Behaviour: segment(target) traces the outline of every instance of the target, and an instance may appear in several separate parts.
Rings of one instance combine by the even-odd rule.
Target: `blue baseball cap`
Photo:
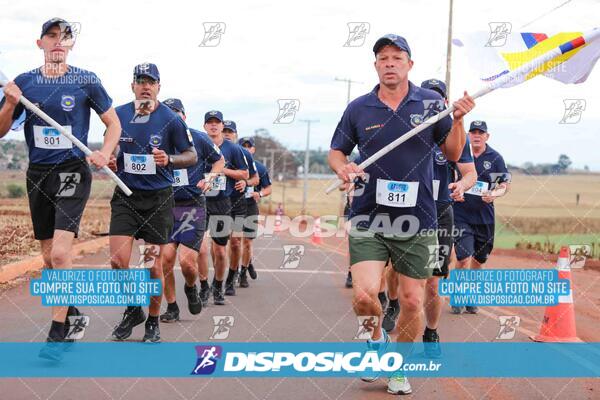
[[[241,146],[243,146],[247,143],[251,145],[251,147],[255,147],[254,139],[251,137],[245,137],[238,140],[238,144]]]
[[[446,91],[446,86],[444,82],[436,79],[431,79],[424,81],[421,83],[421,87],[427,89],[433,90],[439,93],[442,97],[447,98]]]
[[[220,111],[214,110],[210,111],[205,114],[205,123],[209,121],[209,119],[213,118],[217,119],[221,122],[223,122],[223,115]]]
[[[72,33],[72,28],[70,24],[65,20],[61,18],[56,17],[49,20],[44,23],[42,27],[40,38],[42,38],[51,28],[55,26],[59,26],[64,27],[65,33]]]
[[[389,45],[393,45],[404,51],[408,53],[409,57],[411,57],[411,51],[409,46],[405,38],[401,36],[393,34],[387,34],[377,40],[373,48],[373,51],[376,55],[384,46]]]
[[[143,64],[136,65],[134,69],[133,75],[133,79],[135,80],[140,77],[145,76],[150,78],[157,82],[160,81],[160,74],[158,68],[155,64],[151,63],[141,63]]]
[[[183,105],[180,99],[174,98],[171,98],[164,100],[163,103],[172,110],[176,112],[180,112],[184,114],[185,116],[185,110]]]
[[[476,120],[472,122],[471,122],[470,126],[469,131],[470,132],[474,130],[479,130],[487,133],[487,125],[485,121],[480,120]]]
[[[224,129],[228,129],[234,132],[235,133],[237,133],[237,127],[235,122],[231,120],[225,120],[227,121],[223,121],[224,125]]]

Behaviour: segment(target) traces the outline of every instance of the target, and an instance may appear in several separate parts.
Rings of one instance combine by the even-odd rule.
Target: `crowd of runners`
[[[35,238],[40,241],[45,267],[60,269],[72,267],[72,247],[91,188],[91,164],[98,168],[109,166],[134,193],[129,197],[117,186],[111,199],[110,238],[111,268],[130,269],[134,240],[143,239],[143,266],[163,282],[164,293],[151,299],[147,315],[141,306],[128,306],[112,334],[114,341],[130,338],[135,326],[145,323],[144,341],[160,342],[160,323],[178,322],[181,311],[176,301],[175,266],[177,258],[182,271],[188,312],[197,315],[209,304],[226,305],[226,296],[234,296],[237,288],[248,288],[258,274],[252,263],[252,241],[256,237],[260,199],[272,192],[267,168],[253,158],[256,147],[253,137],[239,137],[236,123],[215,109],[204,114],[204,132],[187,127],[185,107],[179,98],[159,100],[161,81],[158,67],[150,62],[135,66],[131,86],[133,100],[115,108],[111,98],[95,74],[66,64],[74,34],[67,20],[52,19],[44,23],[37,44],[44,53],[44,65],[20,75],[4,87],[4,98],[0,104],[0,136],[4,136],[23,112],[27,111],[24,130],[29,152],[27,188]],[[348,191],[349,248],[350,264],[346,285],[353,288],[353,308],[358,316],[376,316],[378,321],[367,344],[369,349],[384,350],[391,340],[387,332],[395,332],[397,342],[414,342],[421,334],[428,357],[440,356],[438,325],[443,306],[437,290],[439,278],[447,278],[450,268],[482,268],[492,250],[494,238],[494,200],[508,192],[510,177],[501,155],[486,144],[490,136],[486,122],[475,119],[466,132],[464,118],[476,105],[466,92],[454,104],[454,111],[363,170],[358,165],[389,143],[446,108],[448,101],[445,83],[432,78],[417,86],[407,79],[413,64],[409,45],[401,35],[387,35],[377,40],[373,48],[379,84],[370,92],[349,103],[331,140],[329,163]],[[22,94],[86,145],[92,109],[106,126],[102,148],[88,156],[18,101]],[[52,320],[42,358],[61,357],[54,344],[73,341],[68,335],[73,321],[85,327],[90,319],[74,306],[52,308]],[[410,382],[399,372],[388,378],[389,393],[410,394]],[[477,313],[476,304],[465,308],[453,307],[452,313]],[[370,375],[362,379],[371,383],[380,377]],[[359,157],[348,161],[356,147]],[[209,282],[209,263],[215,268]],[[167,303],[160,311],[163,295]]]
[[[44,53],[44,65],[18,76],[4,87],[4,98],[0,104],[0,125],[1,137],[8,132],[14,120],[26,111],[24,130],[29,152],[27,187],[35,239],[40,241],[45,268],[71,268],[73,240],[77,235],[82,215],[91,191],[92,174],[88,162],[98,168],[109,166],[133,193],[129,197],[117,186],[110,202],[111,210],[109,238],[112,269],[133,268],[131,257],[135,239],[143,241],[143,267],[148,268],[152,278],[161,280],[165,292],[151,298],[147,317],[141,306],[128,306],[112,334],[113,340],[124,340],[131,336],[134,327],[145,322],[144,342],[161,341],[159,322],[171,323],[179,320],[180,310],[176,300],[174,265],[178,256],[185,283],[183,288],[189,313],[196,315],[213,300],[214,305],[226,305],[225,296],[235,296],[235,287],[249,288],[249,278],[256,279],[258,274],[252,263],[252,242],[257,233],[260,199],[271,194],[271,183],[266,167],[252,158],[256,149],[253,137],[238,138],[236,122],[225,119],[219,110],[205,112],[204,132],[186,126],[186,113],[182,100],[174,98],[159,100],[161,86],[158,66],[149,62],[135,66],[131,86],[134,100],[114,108],[111,98],[95,74],[66,64],[74,40],[72,29],[67,21],[56,18],[44,23],[37,44]],[[106,126],[103,147],[86,158],[83,152],[18,101],[22,95],[31,101],[87,146],[91,110],[96,112]],[[90,319],[74,306],[54,308],[46,345],[39,355],[54,359],[61,357],[59,344],[74,341],[68,336],[73,321],[85,329]],[[209,253],[214,269],[214,276],[209,284]],[[160,314],[163,294],[167,303],[166,310]]]

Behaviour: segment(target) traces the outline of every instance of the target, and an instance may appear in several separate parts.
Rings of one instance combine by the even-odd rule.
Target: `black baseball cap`
[[[431,79],[424,81],[421,83],[421,87],[427,89],[433,90],[439,93],[442,97],[447,98],[446,91],[446,86],[444,82],[436,79]]]
[[[210,111],[205,114],[205,123],[209,121],[209,119],[213,118],[217,119],[221,122],[223,122],[223,115],[220,111],[214,110]]]
[[[223,121],[224,125],[224,129],[228,129],[232,131],[237,134],[237,127],[235,122],[231,120],[225,120],[227,121]]]
[[[487,133],[487,125],[485,121],[480,120],[476,120],[472,122],[471,122],[470,126],[469,131],[470,132],[474,130],[479,130]]]
[[[172,110],[176,112],[180,112],[184,114],[185,116],[185,110],[183,105],[180,99],[174,98],[171,98],[164,100],[164,104]]]
[[[70,24],[65,20],[61,18],[56,17],[47,21],[43,24],[40,36],[41,39],[52,27],[57,26],[65,27],[64,28],[65,33],[73,34],[72,33],[72,28]]]
[[[411,57],[411,51],[409,46],[405,38],[401,36],[394,34],[387,34],[377,40],[373,48],[373,51],[376,55],[384,46],[389,45],[393,45],[404,51],[408,53],[409,57]]]
[[[145,76],[150,78],[158,82],[160,81],[160,74],[158,68],[155,64],[146,62],[135,66],[134,69],[133,76],[134,80],[140,77]]]
[[[251,147],[255,147],[254,139],[251,137],[245,137],[238,140],[238,144],[241,146],[243,146],[248,143],[249,145],[250,143]]]

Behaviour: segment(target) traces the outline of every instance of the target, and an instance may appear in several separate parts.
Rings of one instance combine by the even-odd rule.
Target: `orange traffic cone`
[[[320,221],[320,217],[316,217],[313,228],[313,232],[312,236],[311,241],[313,244],[318,245],[322,244],[321,232]]]
[[[560,251],[557,263],[558,274],[560,279],[568,279],[570,282],[570,291],[569,295],[563,296],[559,296],[559,304],[547,307],[541,327],[539,335],[530,338],[537,342],[583,342],[577,337],[574,307],[573,300],[573,290],[570,265],[569,260],[569,247],[563,246]]]

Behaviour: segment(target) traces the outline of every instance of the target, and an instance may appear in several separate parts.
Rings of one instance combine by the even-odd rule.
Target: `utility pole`
[[[446,88],[446,96],[449,102],[450,100],[450,93],[451,73],[451,69],[452,41],[452,33],[453,11],[453,0],[450,0],[449,7],[449,20],[448,24],[447,47],[447,51],[446,74],[445,80]]]
[[[275,158],[274,156],[275,152],[282,151],[278,149],[277,149],[270,148],[265,150],[270,153],[270,172],[271,176],[275,177]],[[271,213],[272,205],[272,196],[268,196],[268,210],[269,214]]]
[[[348,78],[337,78],[336,76],[335,81],[343,82],[347,82],[347,106],[351,100],[351,87],[352,83],[362,84],[363,82],[354,81]],[[345,206],[345,198],[346,194],[345,191],[341,191],[340,195],[340,199],[338,215],[341,216],[343,215]],[[338,224],[338,228],[342,228],[341,227],[342,222],[340,217]]]
[[[316,123],[320,121],[318,120],[303,119],[299,121],[307,123],[307,132],[306,147],[304,167],[304,185],[303,192],[302,211],[302,215],[306,215],[307,207],[308,183],[309,161],[310,137],[310,131],[311,123]]]

